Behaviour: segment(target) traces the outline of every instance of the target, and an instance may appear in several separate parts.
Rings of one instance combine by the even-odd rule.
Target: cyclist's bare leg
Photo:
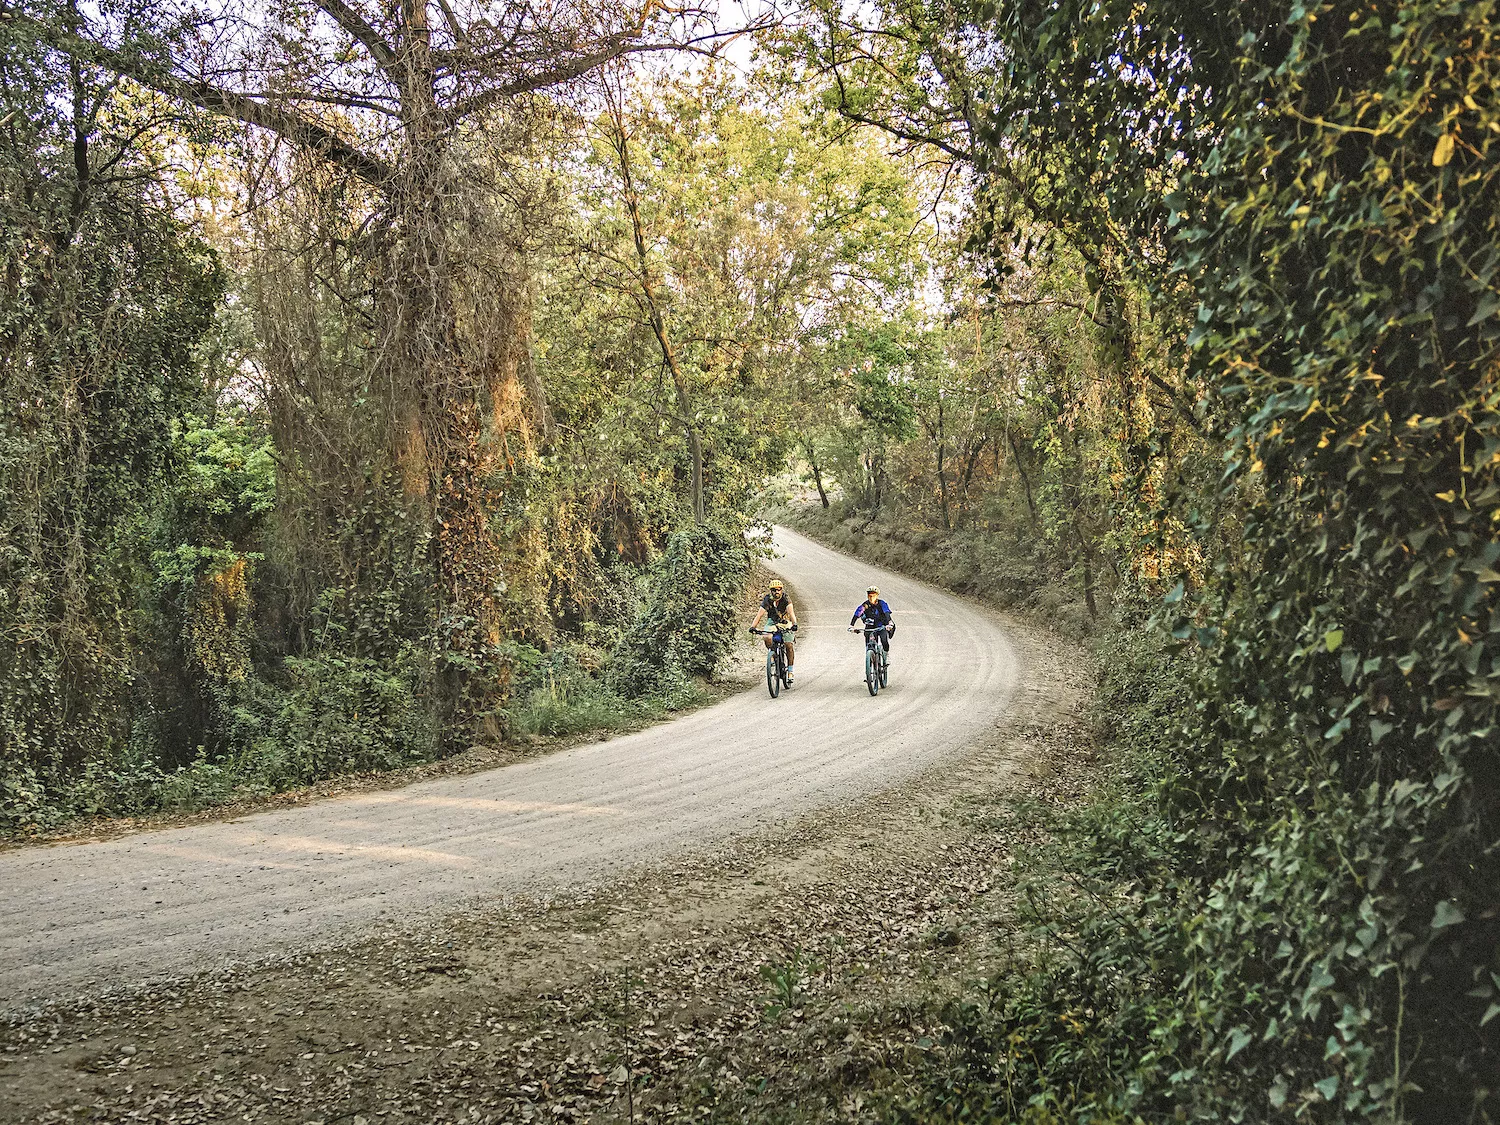
[[[789,667],[795,664],[795,646],[789,639],[785,645],[787,656],[787,663]]]

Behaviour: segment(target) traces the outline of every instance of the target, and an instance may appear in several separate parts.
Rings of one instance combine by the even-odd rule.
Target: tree
[[[867,139],[826,142],[816,120],[765,101],[759,90],[711,70],[689,80],[610,86],[593,126],[596,143],[572,263],[592,293],[593,353],[576,361],[604,365],[619,390],[682,435],[688,463],[686,495],[694,515],[737,510],[815,407],[800,392],[853,321],[884,315],[880,303],[891,287],[906,284],[906,257],[888,235],[908,232],[916,219],[908,182]]]
[[[0,817],[23,816],[43,800],[43,785],[125,741],[136,696],[144,560],[135,530],[161,497],[173,456],[172,423],[196,401],[201,386],[199,348],[210,334],[226,277],[214,253],[175,216],[153,182],[160,147],[177,134],[181,115],[116,87],[85,65],[57,66],[46,49],[8,21],[0,21],[0,87],[6,94],[0,141],[0,386]]]
[[[1042,198],[1088,219],[1089,238],[1074,241],[1097,296],[1109,383],[1148,392],[1156,422],[1141,426],[1138,393],[1119,401],[1123,451],[1176,460],[1181,437],[1201,428],[1221,467],[1211,486],[1179,490],[1180,516],[1214,567],[1182,578],[1160,606],[1185,662],[1153,674],[1189,674],[1193,696],[1147,768],[1161,771],[1118,819],[1094,818],[1072,859],[1094,903],[1048,924],[1081,936],[1077,949],[1003,1001],[991,1045],[1007,1061],[1003,1091],[986,1077],[944,1105],[967,1116],[1004,1115],[1045,1100],[1062,1116],[1442,1121],[1484,1118],[1495,1095],[1499,787],[1494,766],[1500,489],[1494,377],[1500,355],[1496,5],[1429,2],[1204,5],[1172,0],[977,7],[961,18],[999,74],[973,130],[978,148],[1048,190]],[[1152,315],[1124,321],[1112,307],[1122,293]],[[1141,370],[1151,332],[1159,342],[1154,383]],[[1089,1012],[1092,1026],[1082,1038],[1062,1013]],[[1240,533],[1224,550],[1223,511]],[[1047,408],[1061,418],[1070,394]]]
[[[268,133],[365,184],[366,194],[340,189],[364,219],[351,224],[373,300],[367,312],[372,325],[363,351],[377,424],[366,428],[426,515],[434,602],[445,644],[459,655],[493,648],[500,641],[496,583],[501,581],[501,551],[492,534],[488,433],[496,401],[512,398],[527,369],[524,302],[519,278],[484,277],[486,292],[457,291],[467,262],[457,243],[475,215],[473,184],[485,178],[469,136],[528,97],[573,82],[608,60],[643,51],[692,49],[691,32],[655,6],[552,6],[544,11],[528,5],[458,11],[444,0],[407,0],[389,9],[338,0],[290,1],[272,8],[262,28],[222,14],[235,35],[209,35],[207,22],[169,29],[163,13],[148,6],[128,11],[119,23],[68,9],[6,7],[8,25],[82,66],[110,71],[170,98]],[[546,416],[534,381],[525,387],[533,424]],[[652,38],[676,24],[686,38]],[[486,695],[504,686],[472,684]]]
[[[675,395],[675,421],[681,426],[688,446],[691,466],[690,489],[691,510],[696,524],[705,522],[704,491],[704,456],[702,436],[694,416],[686,381],[676,350],[669,335],[648,248],[648,238],[632,167],[629,136],[621,103],[623,91],[606,86],[606,139],[618,162],[620,181],[635,253],[634,281],[642,303],[642,310],[660,350],[664,367],[669,374]]]

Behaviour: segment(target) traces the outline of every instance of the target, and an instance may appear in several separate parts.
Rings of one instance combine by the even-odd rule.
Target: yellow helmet
[[[768,588],[775,590],[784,589],[784,583],[778,579],[772,579],[768,584]]]

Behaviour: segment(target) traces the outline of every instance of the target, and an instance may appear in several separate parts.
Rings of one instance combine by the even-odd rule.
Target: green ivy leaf
[[[1466,327],[1473,327],[1496,313],[1500,308],[1500,295],[1492,291],[1486,293],[1479,302],[1474,314],[1467,322]]]
[[[1231,1031],[1229,1042],[1229,1047],[1225,1057],[1226,1062],[1232,1059],[1251,1042],[1252,1037],[1249,1031],[1242,1026],[1238,1026]]]
[[[1351,684],[1359,667],[1359,654],[1352,650],[1346,650],[1341,657],[1341,675],[1346,686]]]
[[[1284,1077],[1279,1074],[1268,1091],[1268,1099],[1273,1109],[1280,1109],[1286,1104],[1288,1093],[1288,1087]]]
[[[1450,900],[1443,900],[1437,906],[1431,924],[1432,930],[1438,930],[1464,922],[1465,916],[1460,908]]]

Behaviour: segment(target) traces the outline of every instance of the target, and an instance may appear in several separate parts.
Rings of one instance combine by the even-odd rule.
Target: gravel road
[[[344,938],[413,915],[475,905],[483,900],[599,881],[662,858],[880,789],[949,757],[995,722],[1015,691],[1016,657],[1001,627],[981,610],[922,584],[873,568],[779,528],[775,567],[794,589],[800,623],[796,686],[773,701],[762,687],[650,729],[499,769],[186,828],[146,832],[111,841],[29,848],[0,853],[0,1010]],[[898,621],[888,690],[871,699],[863,684],[861,639],[842,631],[870,580],[878,582]]]

